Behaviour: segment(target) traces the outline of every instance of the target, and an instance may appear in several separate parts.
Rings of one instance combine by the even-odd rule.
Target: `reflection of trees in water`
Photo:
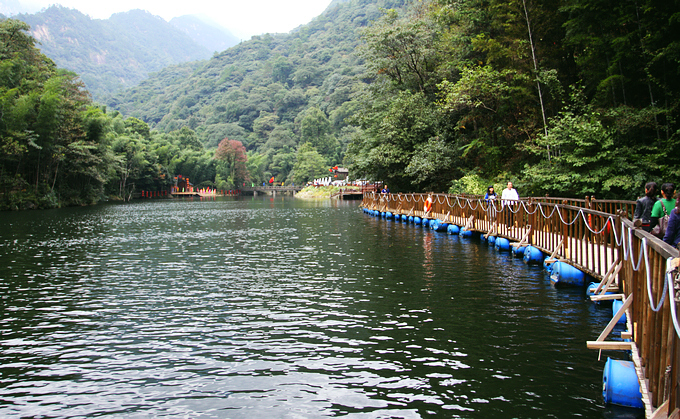
[[[432,245],[433,237],[430,232],[426,232],[423,236],[423,249],[424,257],[423,262],[424,274],[424,278],[429,288],[430,283],[426,279],[434,279],[434,269],[433,252]]]

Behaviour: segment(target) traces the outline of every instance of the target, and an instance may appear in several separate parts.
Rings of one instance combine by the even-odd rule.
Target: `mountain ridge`
[[[12,17],[27,23],[31,26],[31,34],[39,43],[40,49],[60,67],[77,72],[95,100],[100,101],[117,92],[136,85],[150,75],[170,65],[207,59],[215,52],[201,44],[183,30],[159,17],[138,9],[113,14],[109,19],[93,19],[77,10],[60,6],[52,6],[34,14],[20,14]]]

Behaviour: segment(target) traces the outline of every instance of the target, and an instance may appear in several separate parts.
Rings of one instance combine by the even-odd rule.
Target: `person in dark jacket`
[[[637,200],[633,219],[635,227],[640,227],[647,232],[651,231],[651,224],[650,226],[652,209],[657,200],[658,186],[656,182],[648,182],[645,186],[645,195]]]
[[[680,242],[680,200],[676,200],[676,206],[671,212],[665,234],[664,233],[663,241],[670,245],[677,247]]]

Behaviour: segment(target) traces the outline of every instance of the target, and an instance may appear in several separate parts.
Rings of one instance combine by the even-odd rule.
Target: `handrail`
[[[535,197],[523,198],[508,206],[498,200],[487,202],[480,195],[420,194],[381,194],[366,191],[363,196],[362,207],[401,214],[426,215],[422,204],[429,195],[433,201],[428,218],[438,218],[461,226],[473,219],[471,228],[481,232],[490,232],[517,241],[524,237],[533,246],[575,266],[594,277],[602,279],[608,274],[617,276],[615,280],[626,299],[633,296],[628,313],[634,358],[638,359],[638,375],[648,391],[648,414],[662,406],[670,413],[680,406],[680,322],[677,318],[677,303],[676,290],[680,290],[680,275],[676,269],[669,273],[670,260],[678,257],[678,250],[645,231],[635,228],[630,218],[634,212],[635,201],[599,200],[587,197],[583,200],[548,197]],[[618,344],[606,345],[599,341],[599,349],[616,348]],[[623,263],[620,267],[612,268],[615,263]]]

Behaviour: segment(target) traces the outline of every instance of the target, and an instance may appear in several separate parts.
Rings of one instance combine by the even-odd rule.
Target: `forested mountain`
[[[341,163],[344,151],[355,129],[348,125],[346,118],[354,114],[352,97],[363,92],[365,83],[363,61],[355,52],[360,40],[361,30],[381,16],[381,8],[403,7],[407,2],[402,0],[361,0],[333,3],[322,15],[290,34],[269,34],[255,37],[215,56],[198,68],[188,65],[167,68],[136,87],[114,97],[107,106],[145,121],[153,128],[165,132],[176,130],[184,126],[194,130],[206,147],[213,148],[225,137],[243,142],[248,151],[252,178],[258,181],[272,176],[278,181],[296,181],[295,173],[316,173]],[[314,162],[314,170],[296,156],[305,142],[314,148],[308,156]]]
[[[172,18],[169,23],[184,32],[198,44],[213,52],[221,52],[239,43],[239,39],[226,29],[202,16],[196,15],[186,15],[178,17]]]
[[[102,100],[106,96],[123,89],[136,85],[150,74],[173,64],[209,58],[214,52],[199,44],[183,31],[160,18],[144,11],[138,10],[114,14],[108,20],[93,19],[76,10],[58,6],[52,6],[36,14],[21,14],[14,17],[31,25],[31,34],[39,43],[40,49],[60,67],[74,71],[79,75],[95,99]]]

